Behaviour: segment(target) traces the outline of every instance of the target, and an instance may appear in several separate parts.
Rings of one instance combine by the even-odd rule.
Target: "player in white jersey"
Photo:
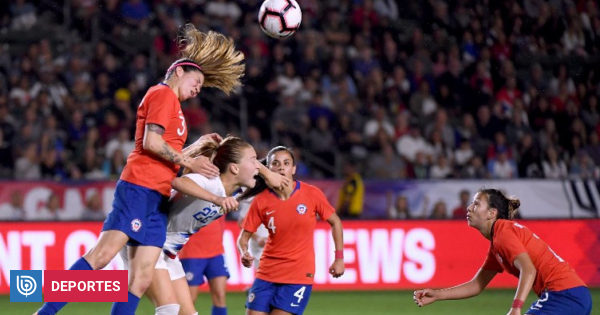
[[[256,160],[256,153],[251,145],[239,138],[233,137],[227,137],[220,144],[209,142],[204,145],[194,152],[189,152],[191,156],[206,155],[211,156],[213,162],[219,169],[220,175],[212,179],[208,179],[202,175],[189,173],[173,180],[172,184],[174,189],[169,203],[169,219],[167,229],[167,239],[163,247],[163,251],[157,262],[151,286],[146,293],[156,305],[156,315],[197,314],[192,299],[182,266],[176,255],[193,233],[230,211],[237,209],[238,205],[237,199],[230,197],[239,187],[254,187],[256,181],[253,177],[259,173],[264,177],[274,186],[286,185],[286,181],[270,171]],[[126,253],[122,252],[122,257],[127,268]]]

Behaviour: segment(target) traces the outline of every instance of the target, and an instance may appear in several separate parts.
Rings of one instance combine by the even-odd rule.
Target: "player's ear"
[[[175,71],[177,75],[177,77],[181,77],[184,73],[185,72],[183,68],[184,67],[178,66],[175,69]]]
[[[488,215],[488,219],[492,219],[497,218],[497,216],[498,210],[495,208],[489,208]]]
[[[239,166],[235,163],[230,163],[229,168],[230,172],[234,175],[238,175],[239,173]]]
[[[292,168],[292,175],[295,175],[296,173],[296,166],[295,164]]]

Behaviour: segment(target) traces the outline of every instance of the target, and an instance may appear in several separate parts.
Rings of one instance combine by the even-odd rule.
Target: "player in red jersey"
[[[332,226],[332,234],[335,245],[335,259],[328,272],[336,278],[344,274],[343,249],[343,233],[341,221],[324,195],[318,188],[300,181],[296,181],[281,190],[264,190],[256,195],[242,224],[243,230],[238,240],[238,248],[240,252],[242,264],[246,267],[251,267],[254,259],[248,250],[248,241],[261,224],[265,225],[269,233],[268,239],[262,255],[254,284],[249,291],[246,306],[248,315],[275,314],[302,314],[308,302],[312,288],[315,269],[315,259],[313,237],[317,216],[326,221]],[[288,148],[280,146],[271,149],[267,155],[267,165],[272,171],[277,172],[293,181],[296,165],[293,153]],[[257,193],[255,189],[249,189],[241,198]]]
[[[467,221],[470,226],[480,231],[483,236],[491,241],[489,252],[483,265],[472,280],[454,287],[438,290],[426,289],[414,291],[414,300],[421,307],[439,300],[461,299],[478,295],[496,275],[504,270],[519,278],[514,300],[508,314],[512,315],[521,314],[521,308],[531,289],[538,295],[539,299],[531,305],[526,314],[552,314],[561,315],[590,314],[592,305],[590,292],[574,270],[543,241],[526,227],[512,220],[520,205],[520,200],[507,198],[501,191],[494,189],[482,189],[474,196],[474,200],[467,209]]]
[[[134,151],[130,155],[116,187],[113,209],[106,219],[97,244],[69,269],[76,270],[102,270],[127,243],[130,263],[128,302],[118,302],[113,305],[112,314],[134,314],[140,298],[151,283],[154,269],[166,236],[166,215],[161,209],[168,199],[172,182],[180,166],[211,177],[219,176],[219,170],[206,157],[194,159],[182,155],[181,151],[187,137],[187,129],[180,102],[197,96],[203,86],[215,87],[228,93],[241,84],[240,79],[244,72],[243,54],[235,49],[233,40],[215,32],[202,33],[192,25],[187,25],[181,38],[183,58],[174,62],[167,71],[163,82],[149,89],[138,108],[137,115]],[[43,305],[38,314],[55,314],[67,303],[51,302]],[[221,140],[217,135],[208,135],[216,140]]]

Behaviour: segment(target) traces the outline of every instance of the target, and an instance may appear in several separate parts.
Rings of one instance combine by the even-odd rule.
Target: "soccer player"
[[[242,265],[250,268],[255,258],[248,252],[248,242],[260,224],[265,224],[269,233],[268,240],[261,258],[255,281],[249,291],[246,306],[246,314],[252,315],[267,314],[302,314],[310,297],[315,269],[315,259],[313,243],[313,237],[317,216],[331,224],[333,238],[335,245],[335,259],[329,269],[330,274],[337,278],[344,274],[342,223],[322,192],[318,188],[300,181],[296,181],[281,190],[264,190],[256,195],[243,223],[243,229],[238,239],[238,248],[240,252]],[[271,149],[267,155],[267,164],[270,169],[292,180],[296,169],[294,156],[291,150],[285,147],[280,146]],[[251,189],[244,193],[247,197],[254,194],[255,190]]]
[[[208,141],[201,146],[186,151],[183,155],[193,158],[201,155],[210,156],[213,163],[219,168],[220,176],[210,179],[200,174],[188,173],[173,180],[173,190],[169,203],[167,234],[162,252],[156,264],[152,283],[146,293],[156,305],[156,315],[196,314],[194,302],[187,282],[182,264],[177,255],[193,234],[202,229],[228,212],[238,208],[237,200],[230,196],[241,187],[250,188],[255,186],[255,175],[260,174],[270,184],[283,176],[270,171],[256,160],[256,152],[250,144],[237,137],[227,137],[220,143]],[[209,281],[215,277],[223,278],[216,281],[211,281],[211,288],[215,285],[215,292],[219,292],[221,298],[213,309],[213,314],[226,314],[224,294],[228,274],[221,254],[217,258],[209,262],[211,270],[207,271]],[[223,226],[207,232],[216,234],[211,239],[203,238],[201,246],[215,247],[223,253],[222,242]],[[204,273],[197,259],[191,259],[196,271],[201,271],[197,275],[201,280]],[[128,269],[130,268],[129,257],[125,251],[121,251],[121,255]]]
[[[551,314],[572,315],[590,314],[592,305],[590,292],[584,283],[570,266],[542,240],[526,227],[511,220],[521,204],[519,200],[507,198],[501,191],[494,189],[483,189],[474,195],[473,201],[467,209],[467,219],[469,226],[479,230],[481,234],[491,242],[486,260],[473,279],[460,285],[449,288],[436,290],[429,289],[415,290],[413,299],[417,305],[424,306],[439,300],[462,299],[478,295],[496,275],[504,270],[519,278],[514,300],[508,313],[510,315],[520,314],[523,304],[531,289],[538,295],[539,299],[531,305],[525,314]]]
[[[218,176],[218,169],[205,157],[191,159],[183,156],[181,150],[187,138],[186,122],[181,110],[180,102],[197,96],[203,86],[215,87],[226,93],[241,85],[240,79],[244,73],[243,54],[236,50],[232,40],[216,32],[203,33],[191,25],[187,25],[181,38],[183,58],[174,62],[167,71],[163,82],[150,88],[138,107],[134,151],[129,155],[127,163],[116,186],[113,209],[105,221],[97,245],[72,265],[71,270],[95,270],[104,268],[126,244],[130,246],[131,262],[128,301],[113,303],[112,314],[134,314],[140,298],[151,283],[154,268],[166,236],[166,214],[159,209],[167,201],[171,188],[171,183],[181,165],[193,171],[212,177]],[[43,305],[38,314],[55,314],[67,303],[51,302]]]

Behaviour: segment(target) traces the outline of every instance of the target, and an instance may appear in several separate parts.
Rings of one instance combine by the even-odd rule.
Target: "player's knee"
[[[180,309],[180,305],[178,304],[166,304],[168,305],[164,305],[156,307],[155,311],[155,315],[176,315],[178,314]]]
[[[132,292],[140,292],[142,293],[146,291],[150,285],[152,281],[152,273],[150,272],[139,272],[133,274],[131,280],[132,278],[131,283]]]
[[[86,260],[94,270],[98,270],[103,268],[107,266],[116,254],[107,248],[101,247],[95,247],[83,257],[86,259]]]

